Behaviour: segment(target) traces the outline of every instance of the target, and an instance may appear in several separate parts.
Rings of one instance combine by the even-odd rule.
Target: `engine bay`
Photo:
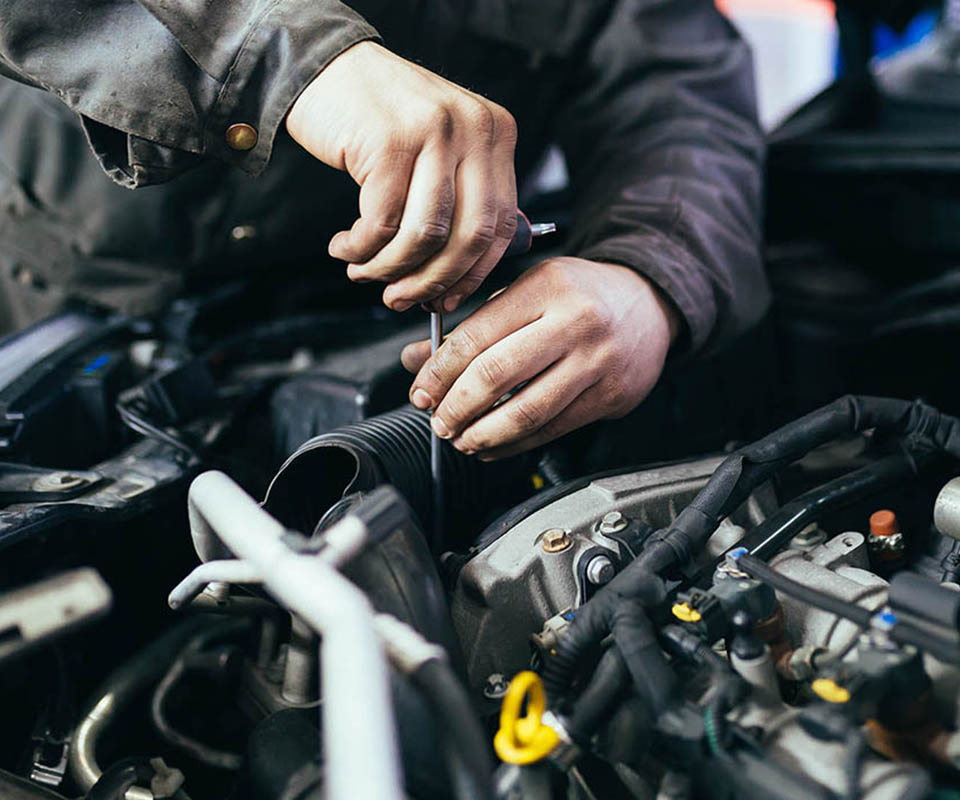
[[[403,404],[405,382],[396,365],[397,344],[419,333],[374,313],[361,320],[370,340],[335,342],[344,317],[290,316],[224,335],[207,299],[182,303],[162,322],[116,318],[77,308],[4,341],[2,473],[0,659],[5,714],[0,739],[0,796],[19,798],[279,798],[338,797],[621,798],[946,798],[958,783],[960,688],[960,422],[921,402],[850,395],[782,425],[756,441],[717,452],[575,476],[551,453],[485,464],[446,448],[447,492],[439,542],[433,538],[429,416]]]

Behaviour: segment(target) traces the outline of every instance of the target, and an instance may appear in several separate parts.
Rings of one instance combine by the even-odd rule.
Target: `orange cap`
[[[884,509],[874,512],[870,517],[870,531],[872,535],[883,537],[890,536],[898,532],[898,523],[896,515],[893,511]]]

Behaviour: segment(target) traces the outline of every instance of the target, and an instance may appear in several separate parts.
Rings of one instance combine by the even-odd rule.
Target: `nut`
[[[541,538],[542,548],[545,553],[558,553],[567,549],[572,545],[572,541],[568,533],[564,529],[555,528],[544,531]]]

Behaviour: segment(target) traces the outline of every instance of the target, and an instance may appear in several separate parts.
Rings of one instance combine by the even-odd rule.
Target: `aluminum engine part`
[[[770,563],[780,573],[796,581],[873,610],[880,608],[886,601],[887,581],[870,571],[866,537],[859,532],[847,532],[834,537],[828,541],[807,551],[787,550],[773,558]],[[778,598],[783,608],[787,635],[794,647],[809,645],[834,650],[843,649],[857,637],[858,629],[854,624],[833,614],[810,606],[778,592]]]
[[[834,537],[825,543],[807,551],[787,550],[772,559],[771,564],[777,571],[797,581],[873,610],[878,609],[886,603],[887,581],[869,570],[866,536],[857,532],[847,532]],[[787,637],[795,649],[804,645],[842,651],[858,636],[858,628],[852,623],[778,592],[778,598],[783,608]],[[924,667],[932,682],[935,699],[941,708],[951,709],[950,716],[960,717],[957,698],[960,693],[960,669],[924,654]],[[851,652],[846,658],[855,658]]]
[[[849,760],[849,747],[841,742],[825,742],[809,736],[797,721],[799,710],[777,702],[764,702],[758,698],[741,703],[728,718],[747,728],[761,728],[764,751],[774,760],[792,769],[806,774],[842,797],[847,787],[846,765]],[[869,753],[864,759],[861,774],[861,800],[897,800],[905,795],[907,788],[922,770],[911,764],[890,762]]]
[[[530,636],[540,632],[546,620],[578,605],[589,577],[588,561],[601,555],[607,557],[617,571],[623,567],[616,538],[620,529],[637,522],[653,530],[668,525],[699,491],[722,460],[721,456],[597,478],[528,515],[473,557],[461,570],[450,607],[460,642],[468,643],[467,664],[471,687],[480,688],[491,673],[513,674],[526,667],[530,659]],[[763,485],[722,525],[706,548],[706,554],[723,552],[743,535],[743,527],[757,525],[777,507],[771,487]],[[566,534],[565,547],[544,546],[547,533],[553,543],[558,530]],[[605,569],[604,580],[613,576]]]
[[[935,501],[934,510],[934,524],[939,532],[954,539],[960,540],[960,477],[954,478],[944,485]]]

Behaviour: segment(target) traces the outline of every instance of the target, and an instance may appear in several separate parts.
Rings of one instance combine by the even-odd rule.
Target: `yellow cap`
[[[834,680],[827,678],[818,678],[812,682],[811,687],[816,694],[822,699],[831,703],[840,704],[848,702],[851,696],[849,690],[838,684]]]
[[[555,730],[542,722],[542,716],[546,708],[546,696],[540,677],[532,671],[523,671],[514,676],[504,697],[500,717],[500,727],[494,738],[494,747],[501,760],[507,763],[522,765],[532,764],[547,756],[558,743],[559,737]],[[521,718],[520,713],[526,698],[526,715]]]
[[[674,616],[684,622],[699,622],[702,618],[702,614],[684,601],[683,603],[674,604],[671,609]]]

